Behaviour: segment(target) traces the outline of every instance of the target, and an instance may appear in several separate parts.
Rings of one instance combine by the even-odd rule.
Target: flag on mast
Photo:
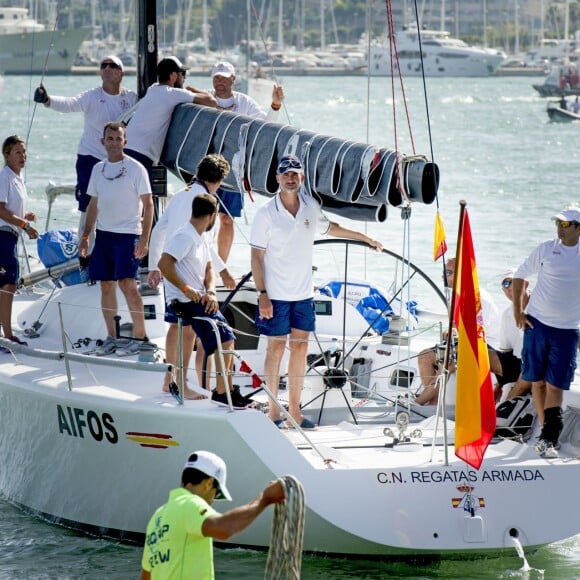
[[[437,261],[447,250],[446,238],[446,234],[443,222],[438,209],[437,209],[436,216],[434,232],[434,261]]]
[[[468,213],[465,208],[460,226],[458,254],[455,273],[455,291],[454,324],[458,332],[458,339],[456,385],[455,455],[476,469],[480,469],[486,449],[495,432],[496,418],[492,379],[483,323],[482,310],[475,256]]]

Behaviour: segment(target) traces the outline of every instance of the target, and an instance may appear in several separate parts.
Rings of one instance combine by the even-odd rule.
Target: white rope
[[[300,580],[301,574],[301,563],[304,529],[304,519],[305,511],[303,486],[297,479],[290,475],[282,476],[279,480],[284,488],[286,498],[284,502],[275,505],[270,547],[264,576],[266,580],[278,580],[285,579]]]

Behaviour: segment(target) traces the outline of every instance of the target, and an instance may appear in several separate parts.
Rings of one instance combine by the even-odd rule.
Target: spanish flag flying
[[[454,281],[455,287],[454,324],[458,331],[458,343],[456,385],[455,438],[455,455],[476,469],[480,468],[487,447],[495,431],[496,419],[493,389],[489,360],[483,325],[482,311],[473,242],[468,214],[464,208],[460,222],[458,245],[458,255]]]
[[[435,223],[434,234],[434,261],[436,261],[447,251],[446,236],[444,225],[440,215],[439,210],[437,210]]]

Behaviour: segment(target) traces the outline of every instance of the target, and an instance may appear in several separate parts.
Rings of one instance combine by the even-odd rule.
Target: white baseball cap
[[[235,75],[235,68],[231,63],[226,61],[222,61],[217,63],[213,68],[211,74],[212,78],[219,75],[228,78]]]
[[[232,498],[226,486],[227,471],[225,463],[221,458],[212,452],[204,451],[195,451],[190,457],[196,456],[194,460],[188,460],[185,464],[184,468],[193,468],[198,470],[210,477],[214,478],[218,484],[218,488],[216,496],[216,500],[225,499],[231,501]]]
[[[576,207],[568,207],[552,217],[553,220],[569,221],[573,221],[580,224],[580,208]]]
[[[100,64],[101,65],[106,61],[110,61],[113,63],[122,71],[124,70],[123,63],[117,56],[113,55],[107,55],[101,59]]]

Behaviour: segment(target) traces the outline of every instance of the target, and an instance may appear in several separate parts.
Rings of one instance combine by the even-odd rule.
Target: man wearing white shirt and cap
[[[273,122],[277,121],[284,98],[284,92],[282,86],[277,84],[273,85],[271,104],[267,112],[261,109],[255,100],[243,93],[233,90],[236,77],[234,66],[228,61],[217,62],[211,71],[213,88],[211,92],[216,99],[218,110],[229,111],[235,114]],[[227,262],[234,239],[234,218],[242,216],[243,206],[243,193],[220,188],[217,195],[220,202],[220,210],[219,214],[220,224],[218,235],[218,252],[222,259]]]
[[[79,225],[79,234],[83,231],[87,208],[91,199],[87,193],[87,189],[93,167],[100,161],[106,158],[106,151],[101,141],[104,127],[107,122],[118,121],[122,115],[137,103],[138,98],[136,93],[121,86],[124,75],[124,69],[122,61],[114,55],[108,55],[101,60],[100,65],[101,86],[85,91],[74,97],[49,96],[45,88],[42,84],[35,90],[34,101],[41,103],[46,107],[61,113],[78,112],[84,112],[84,124],[83,133],[77,149],[76,174],[77,172],[76,197],[81,217]]]
[[[194,103],[215,108],[216,104],[214,97],[207,92],[184,86],[188,68],[174,55],[160,60],[157,66],[158,83],[151,85],[140,102],[127,128],[127,144],[126,153],[141,162],[148,171],[150,178],[153,165],[157,164],[160,158],[173,111],[177,105],[185,103]]]
[[[516,270],[513,281],[513,307],[516,324],[524,331],[524,343],[522,353],[522,378],[533,382],[533,395],[538,413],[543,410],[544,420],[540,438],[534,447],[539,455],[550,458],[558,457],[558,440],[563,427],[562,414],[563,392],[569,389],[575,373],[579,334],[580,316],[580,207],[569,207],[552,217],[557,227],[557,238],[539,244]],[[533,274],[537,274],[537,281],[527,306],[524,306],[525,280]]]
[[[224,460],[210,451],[196,451],[189,456],[182,472],[181,487],[171,490],[167,503],[158,508],[149,521],[146,531],[146,538],[142,560],[141,580],[154,580],[164,578],[196,578],[211,579],[215,577],[213,559],[213,538],[223,541],[247,528],[269,505],[283,502],[286,496],[281,481],[271,481],[254,500],[221,514],[211,506],[215,500],[233,500],[226,486],[227,469]]]
[[[275,397],[278,393],[281,361],[287,344],[290,352],[288,367],[289,414],[302,429],[316,429],[316,425],[302,415],[300,404],[306,366],[309,333],[315,329],[314,294],[312,275],[313,245],[316,235],[327,235],[361,241],[378,251],[382,251],[382,244],[364,233],[353,230],[331,221],[325,216],[318,201],[301,188],[304,178],[304,167],[300,159],[293,155],[286,155],[279,161],[276,178],[279,185],[279,192],[256,211],[251,231],[251,259],[252,273],[259,296],[256,323],[260,334],[267,336],[267,349],[264,367],[266,383]],[[279,428],[286,428],[279,407],[270,402],[268,415]]]

